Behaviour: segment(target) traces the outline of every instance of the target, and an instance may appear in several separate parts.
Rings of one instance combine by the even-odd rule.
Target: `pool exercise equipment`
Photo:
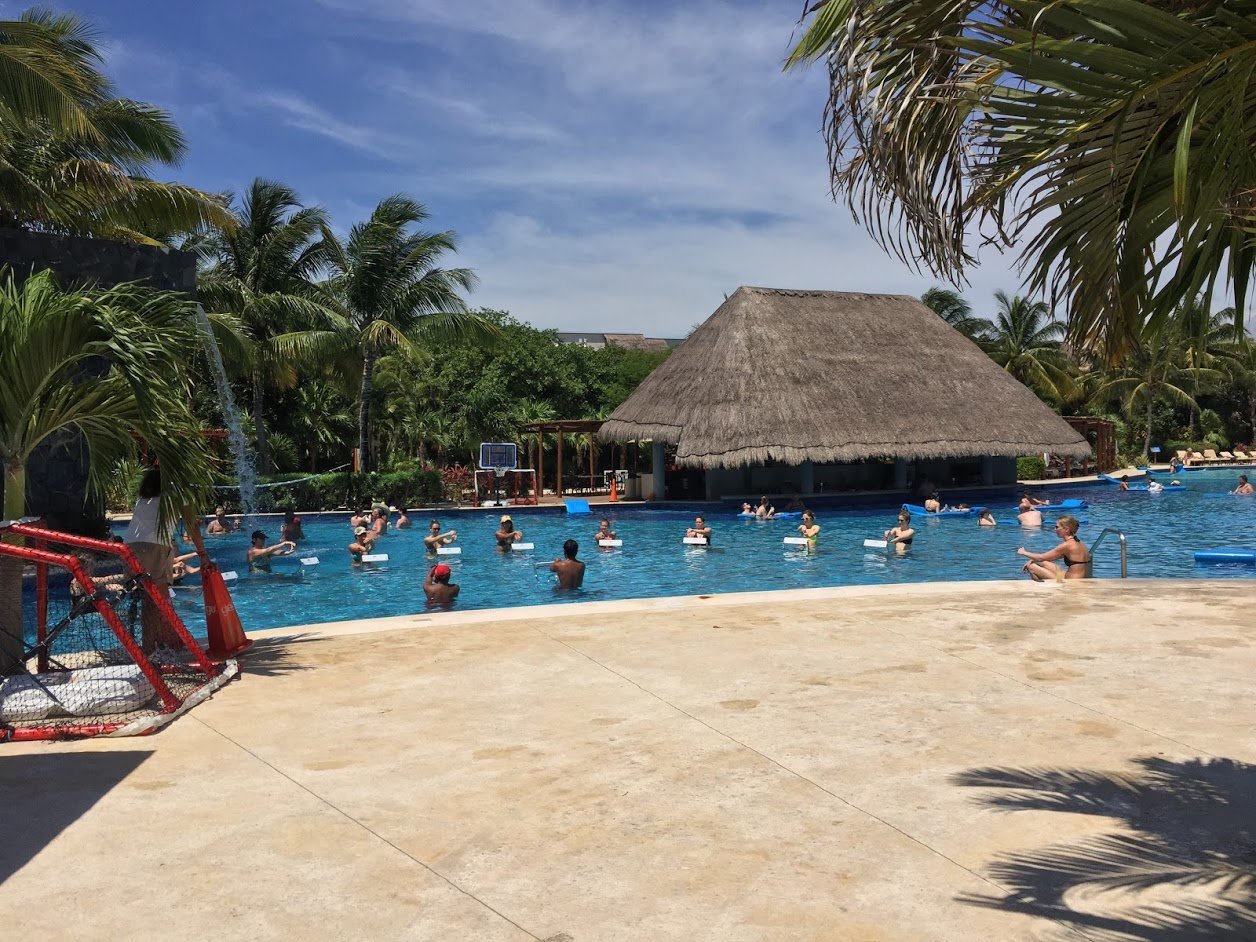
[[[689,545],[708,545],[708,540],[704,537],[683,537],[683,543]]]
[[[238,575],[236,571],[225,571],[220,573],[219,577],[223,582],[238,580]]]
[[[863,547],[868,548],[884,549],[888,548],[889,542],[883,539],[865,539],[863,542]]]
[[[461,555],[461,547],[441,546],[437,546],[436,551],[437,555]]]
[[[1195,563],[1216,564],[1239,564],[1256,565],[1256,550],[1242,549],[1208,549],[1194,551],[1194,559]]]
[[[511,551],[517,551],[534,550],[536,545],[532,542],[516,542],[511,544]]]
[[[311,557],[304,557],[300,558],[300,563],[305,566],[319,565],[320,561],[316,555]]]
[[[601,547],[622,547],[623,543],[622,539],[611,539],[608,538],[604,539],[599,539],[597,544]]]
[[[966,517],[978,515],[987,508],[981,507],[973,507],[962,509],[951,508],[935,512],[927,511],[924,506],[904,503],[901,508],[908,510],[913,516],[932,517]]]
[[[1034,505],[1033,509],[1044,512],[1065,509],[1077,509],[1086,508],[1090,505],[1087,500],[1074,498],[1070,498],[1054,503]],[[1019,511],[1019,504],[1011,509]]]
[[[361,557],[361,561],[373,563],[378,562],[389,562],[389,555],[385,553],[379,554],[365,554]]]
[[[805,546],[812,542],[808,539],[803,537],[785,537],[783,543],[787,545],[798,545]]]

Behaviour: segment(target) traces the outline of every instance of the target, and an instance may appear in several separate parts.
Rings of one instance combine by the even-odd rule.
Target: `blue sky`
[[[277,0],[215,2],[99,0],[66,7],[90,17],[101,33],[109,71],[122,93],[170,109],[190,140],[191,156],[171,177],[205,189],[240,189],[256,175],[279,179],[330,211],[338,228],[365,217],[380,197],[403,190],[427,204],[433,228],[455,230],[461,243],[454,263],[474,269],[481,280],[469,303],[506,310],[542,328],[631,331],[681,337],[740,284],[918,294],[933,283],[882,252],[828,196],[826,156],[819,128],[825,94],[822,72],[781,74],[801,2],[561,2],[557,0]],[[990,252],[964,292],[980,313],[989,314],[995,288],[1016,289],[1011,260]]]

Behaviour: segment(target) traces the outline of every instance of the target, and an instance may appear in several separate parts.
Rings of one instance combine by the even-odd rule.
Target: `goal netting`
[[[138,735],[154,731],[202,699],[238,673],[235,661],[213,663],[190,633],[163,593],[124,544],[74,536],[24,522],[0,524],[0,740],[52,739],[102,735]],[[4,591],[20,580],[20,592]]]
[[[536,474],[535,469],[517,469],[489,468],[476,470],[474,474],[475,506],[487,505],[491,501],[507,502],[511,505],[534,505],[538,503],[537,497]]]

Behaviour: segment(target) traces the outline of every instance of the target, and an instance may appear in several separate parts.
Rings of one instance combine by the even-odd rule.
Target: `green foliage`
[[[351,475],[348,471],[315,475],[291,484],[284,483],[263,489],[261,498],[264,509],[333,510],[342,508],[361,509],[377,502],[399,507],[433,506],[455,498],[446,496],[446,484],[441,471],[431,467],[417,469],[385,472],[366,472]],[[272,484],[286,480],[281,476],[267,476],[259,483]]]
[[[1024,456],[1017,458],[1016,475],[1018,481],[1039,480],[1045,479],[1046,465],[1041,456]]]

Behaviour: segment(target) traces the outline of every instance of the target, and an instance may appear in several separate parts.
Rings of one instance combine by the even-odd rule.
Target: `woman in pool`
[[[403,506],[400,511],[399,516],[395,525],[397,529],[406,529],[411,527],[411,520],[408,516],[407,509]]]
[[[306,538],[302,528],[300,518],[296,517],[294,511],[288,509],[285,513],[283,522],[281,528],[281,539],[288,541],[295,542]]]
[[[816,544],[821,528],[815,521],[814,514],[809,510],[803,513],[802,518],[802,522],[798,527],[799,534],[807,539],[809,548],[814,548]]]
[[[434,553],[441,546],[447,545],[457,540],[457,533],[454,529],[442,533],[440,520],[432,519],[429,525],[429,534],[423,540],[426,550],[430,553]]]
[[[1118,487],[1118,491],[1129,491],[1128,475],[1122,475],[1120,479],[1120,483]]]
[[[374,537],[366,527],[360,525],[354,531],[354,540],[349,544],[348,549],[352,566],[361,566],[363,556],[370,553],[374,542]]]
[[[685,535],[686,538],[704,538],[710,546],[712,534],[711,528],[705,524],[705,519],[701,516],[697,516],[694,522],[694,526],[687,529]]]
[[[600,520],[599,527],[593,538],[595,546],[600,545],[601,540],[609,539],[611,540],[616,539],[616,532],[610,529],[610,521],[604,518]]]
[[[934,491],[925,501],[923,505],[927,513],[939,513],[942,509],[939,492]]]
[[[1050,551],[1039,554],[1031,553],[1023,547],[1019,547],[1016,552],[1029,560],[1021,569],[1035,581],[1089,578],[1090,555],[1086,547],[1077,537],[1079,521],[1071,516],[1062,516],[1055,522],[1055,530],[1062,542]],[[1062,568],[1055,565],[1056,560],[1062,561]]]
[[[1241,473],[1238,478],[1238,486],[1231,493],[1237,495],[1251,495],[1256,492],[1256,488],[1249,482],[1247,475]]]
[[[187,562],[198,557],[198,552],[191,552],[174,558],[170,580],[173,585],[180,585],[187,576],[196,574],[201,571],[199,566],[189,566]]]
[[[992,512],[988,509],[984,509],[979,513],[978,525],[981,527],[993,527],[997,526],[997,521],[993,516]]]
[[[760,499],[760,503],[755,510],[755,515],[761,519],[771,519],[775,514],[775,508],[770,504],[767,496],[763,495]]]
[[[498,549],[508,551],[514,543],[522,541],[523,537],[522,531],[515,529],[513,522],[509,514],[501,515],[499,527],[495,534],[495,538]]]
[[[887,542],[894,545],[896,553],[900,555],[905,554],[912,544],[915,532],[911,524],[911,513],[904,508],[899,511],[897,526],[886,531],[884,537]]]
[[[246,555],[249,571],[270,573],[271,569],[271,557],[278,555],[290,555],[296,548],[295,542],[288,540],[282,540],[278,543],[270,546],[265,545],[267,536],[261,529],[251,533],[251,546]]]

